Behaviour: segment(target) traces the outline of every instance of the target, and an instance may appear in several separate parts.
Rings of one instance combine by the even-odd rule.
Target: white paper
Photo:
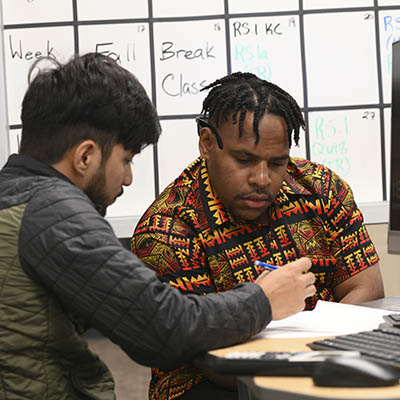
[[[278,321],[272,321],[262,332],[255,336],[255,338],[294,338],[307,337],[332,336],[376,329],[383,321],[383,315],[387,315],[394,312],[392,311],[346,304],[322,301],[318,301],[315,309],[311,311],[304,311]]]

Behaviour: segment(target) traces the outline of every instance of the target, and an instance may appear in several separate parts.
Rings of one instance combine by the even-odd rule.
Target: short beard
[[[108,206],[106,202],[107,201],[105,191],[104,193],[105,177],[105,165],[103,164],[98,171],[92,178],[89,182],[85,190],[84,191],[89,198],[90,198],[101,215],[105,216],[106,210]]]

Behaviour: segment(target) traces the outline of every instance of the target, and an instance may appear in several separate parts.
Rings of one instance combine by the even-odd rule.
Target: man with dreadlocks
[[[219,79],[204,89],[211,89],[203,104],[201,116],[197,120],[198,125],[200,157],[187,167],[177,179],[166,188],[141,219],[132,238],[132,250],[158,273],[159,278],[185,293],[205,294],[230,290],[240,283],[254,280],[263,270],[254,263],[258,260],[279,266],[279,270],[270,273],[271,285],[283,284],[281,279],[289,279],[279,274],[287,269],[293,261],[306,256],[312,260],[311,272],[315,274],[317,293],[306,299],[305,310],[314,308],[318,299],[354,303],[380,298],[384,295],[377,254],[364,225],[362,215],[356,205],[350,187],[327,167],[306,160],[290,157],[288,152],[293,142],[298,145],[300,129],[306,127],[300,108],[292,97],[279,87],[252,74],[238,72]],[[221,399],[236,398],[236,393],[219,390],[201,371],[187,364],[173,371],[153,369],[149,397],[153,399],[195,399],[218,394]],[[283,304],[295,292],[280,292],[278,296]],[[273,317],[275,304],[270,299]]]

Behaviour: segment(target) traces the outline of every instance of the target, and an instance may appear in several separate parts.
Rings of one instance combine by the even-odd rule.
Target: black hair
[[[54,163],[62,159],[66,151],[83,140],[92,139],[98,144],[102,151],[103,161],[109,156],[114,145],[119,144],[136,154],[148,145],[157,142],[161,129],[157,113],[143,87],[133,74],[120,66],[112,58],[96,53],[89,53],[85,55],[73,57],[70,61],[63,65],[51,57],[40,58],[31,67],[29,74],[29,81],[33,72],[39,69],[39,73],[31,81],[23,100],[21,117],[22,123],[22,132],[20,153],[50,164]],[[39,64],[44,60],[50,61],[55,67],[40,71]]]
[[[203,90],[211,89],[208,95],[203,102],[203,107],[201,113],[201,117],[197,120],[200,127],[212,123],[218,128],[222,122],[228,121],[231,116],[233,124],[239,123],[239,135],[242,136],[243,132],[243,122],[247,111],[254,112],[253,128],[256,138],[256,144],[260,139],[258,127],[259,120],[263,114],[268,113],[280,116],[285,120],[287,131],[289,147],[291,147],[292,141],[292,134],[294,131],[294,143],[298,145],[300,128],[305,129],[305,122],[299,106],[292,96],[276,85],[272,83],[262,79],[251,73],[236,72],[215,81],[202,89]],[[219,147],[222,148],[222,142],[217,130],[211,130],[216,135]],[[237,121],[237,115],[239,112],[239,121]]]

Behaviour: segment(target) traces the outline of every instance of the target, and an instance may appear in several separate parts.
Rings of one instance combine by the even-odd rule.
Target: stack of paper
[[[328,336],[333,336],[358,332],[368,330],[372,330],[378,327],[380,323],[384,322],[383,316],[394,312],[392,311],[346,304],[322,301],[318,301],[315,309],[311,311],[304,311],[278,321],[272,321],[262,332],[255,336],[255,338],[290,338]]]

